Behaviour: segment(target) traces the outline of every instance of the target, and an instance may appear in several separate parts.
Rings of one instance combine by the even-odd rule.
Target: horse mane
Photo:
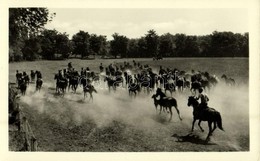
[[[199,103],[195,98],[194,96],[189,96],[189,100],[192,99],[193,101],[193,105],[197,106],[196,107],[200,104]],[[195,103],[197,104],[194,104]]]

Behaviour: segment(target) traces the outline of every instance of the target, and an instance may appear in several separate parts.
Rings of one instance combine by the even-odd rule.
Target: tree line
[[[9,61],[16,61],[27,60],[31,61],[39,59],[55,60],[56,59],[66,59],[72,57],[78,57],[82,59],[98,55],[102,57],[129,58],[160,57],[249,57],[249,34],[244,32],[244,34],[229,32],[221,32],[215,31],[211,34],[207,35],[199,36],[181,34],[177,33],[177,34],[166,33],[162,35],[158,35],[155,30],[150,30],[145,34],[139,38],[131,39],[118,33],[114,33],[112,36],[113,39],[109,41],[105,35],[91,34],[85,31],[80,31],[72,36],[71,40],[68,34],[59,32],[54,29],[53,30],[45,29],[44,25],[51,21],[55,17],[55,13],[49,13],[48,8],[9,8]]]

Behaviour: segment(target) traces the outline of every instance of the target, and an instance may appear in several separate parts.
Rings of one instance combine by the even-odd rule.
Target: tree
[[[173,39],[173,35],[172,35],[169,33],[162,35],[159,37],[159,55],[163,57],[166,57],[164,56],[168,57],[173,55],[174,43]]]
[[[148,57],[149,55],[148,54],[150,53],[147,53],[147,44],[145,38],[146,37],[141,37],[138,41],[137,46],[138,44],[138,53],[139,57]]]
[[[176,56],[178,57],[183,56],[186,45],[185,43],[186,39],[186,35],[184,34],[175,34],[174,37],[175,41],[174,41],[176,48],[175,46]]]
[[[48,29],[44,30],[40,36],[41,42],[41,46],[42,50],[41,54],[43,59],[51,60],[55,59],[56,49],[56,36],[58,35],[58,31],[54,30],[46,30]]]
[[[117,34],[119,33],[114,33],[112,36],[113,38],[114,39],[110,41],[110,51],[111,55],[112,55],[116,58],[119,54],[122,57],[127,57],[127,52],[128,38],[125,36]]]
[[[68,37],[68,36],[70,36],[65,33],[58,33],[55,37],[55,53],[61,55],[62,58],[65,59],[63,58],[68,58],[70,54],[72,51],[72,44]]]
[[[89,41],[90,43],[90,50],[92,54],[97,55],[95,54],[100,55],[105,55],[107,52],[106,48],[105,50],[107,44],[106,40],[106,36],[102,36],[102,35],[97,36],[96,34],[92,34],[90,37]]]
[[[138,52],[138,39],[131,39],[128,41],[128,45],[127,52],[128,57],[133,57],[131,58],[139,57]]]
[[[89,36],[88,32],[80,31],[79,32],[74,35],[73,34],[72,40],[74,45],[73,54],[77,55],[81,55],[82,60],[85,57],[89,56],[90,52],[90,41],[89,43],[90,35]]]
[[[184,34],[176,34],[175,36],[174,34],[175,40],[176,49],[175,47],[176,52],[176,56],[181,57],[195,57],[200,56],[199,53],[199,45],[197,40],[197,36],[187,36]]]
[[[199,48],[199,52],[198,56],[202,57],[211,56],[210,50],[211,44],[211,37],[210,35],[206,35],[204,36],[199,36],[197,37],[197,41]]]
[[[30,37],[30,38],[24,41],[24,45],[22,49],[22,53],[24,61],[25,60],[33,61],[37,59],[38,59],[42,49],[41,48],[41,44],[40,40],[38,36],[33,36],[35,37]]]
[[[55,13],[50,15],[50,18],[49,15],[49,10],[46,8],[10,8],[9,11],[9,56],[10,60],[12,60],[17,61],[22,59],[23,58],[22,53],[22,48],[24,47],[25,43],[25,41],[30,38],[29,37],[37,35],[43,28],[44,26],[47,22],[52,20],[53,16],[55,16]]]
[[[146,45],[146,51],[147,49],[146,53],[150,54],[146,56],[149,56],[147,57],[158,56],[159,42],[159,37],[154,30],[149,30],[147,34],[145,36],[146,43],[147,47]]]
[[[246,33],[244,33],[243,37],[240,39],[242,39],[239,45],[240,45],[240,52],[239,56],[248,57],[249,57],[249,36],[248,32]]]
[[[211,34],[212,39],[211,48],[211,52],[215,55],[213,56],[223,57],[234,56],[236,54],[238,47],[236,36],[231,32],[220,32],[214,31],[212,35]]]
[[[106,55],[107,55],[107,54],[109,50],[108,44],[106,36],[102,35],[100,35],[99,38],[101,42],[100,50],[99,54],[103,56]]]

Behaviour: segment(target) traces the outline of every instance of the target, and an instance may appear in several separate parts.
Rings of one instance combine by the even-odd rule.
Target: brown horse
[[[188,99],[188,106],[192,106],[193,108],[193,115],[192,132],[194,128],[194,124],[196,120],[199,120],[198,126],[199,126],[202,132],[204,132],[203,128],[200,125],[201,121],[207,121],[208,123],[209,131],[208,135],[206,139],[206,141],[208,141],[210,136],[211,136],[216,128],[217,127],[222,130],[224,131],[223,127],[222,126],[222,121],[220,113],[213,108],[200,109],[199,104],[199,103],[195,98],[194,96],[190,96]],[[212,130],[212,127],[212,123],[214,123],[214,126]]]
[[[158,100],[158,104],[161,106],[166,108],[169,109],[170,115],[171,115],[169,121],[172,119],[172,107],[176,107],[175,108],[178,114],[180,120],[182,120],[181,116],[180,115],[179,109],[178,108],[176,99],[172,97],[166,97],[166,95],[162,92],[160,88],[157,88],[157,90],[155,96],[152,97],[155,97],[160,96],[160,99]]]
[[[97,92],[93,85],[89,84],[83,87],[84,96],[84,100],[86,97],[88,92],[90,95],[90,100],[91,98],[93,102],[93,97],[92,93],[94,92],[97,93]]]
[[[156,99],[156,95],[155,94],[151,97],[154,101],[154,103],[156,111],[157,111],[157,108],[159,104],[160,106],[160,114],[163,108],[164,113],[166,110],[167,112],[167,108],[163,107],[160,105],[160,101]]]
[[[36,91],[39,91],[40,92],[43,82],[42,79],[38,78],[36,82]]]

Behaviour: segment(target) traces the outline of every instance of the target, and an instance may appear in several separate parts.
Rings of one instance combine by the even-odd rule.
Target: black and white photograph
[[[165,8],[114,7],[110,8],[88,7],[23,6],[7,6],[7,53],[1,53],[7,55],[7,97],[8,101],[7,116],[7,152],[16,152],[82,152],[112,152],[170,152],[170,156],[178,152],[223,152],[227,153],[236,152],[251,153],[253,145],[252,138],[259,142],[259,137],[253,136],[251,131],[252,127],[259,132],[259,127],[251,124],[259,121],[259,106],[256,111],[253,99],[259,98],[259,94],[251,97],[253,90],[259,89],[259,79],[252,81],[252,56],[256,54],[251,45],[251,39],[258,35],[251,31],[251,12],[248,7],[200,7]],[[252,82],[256,83],[252,89]]]

